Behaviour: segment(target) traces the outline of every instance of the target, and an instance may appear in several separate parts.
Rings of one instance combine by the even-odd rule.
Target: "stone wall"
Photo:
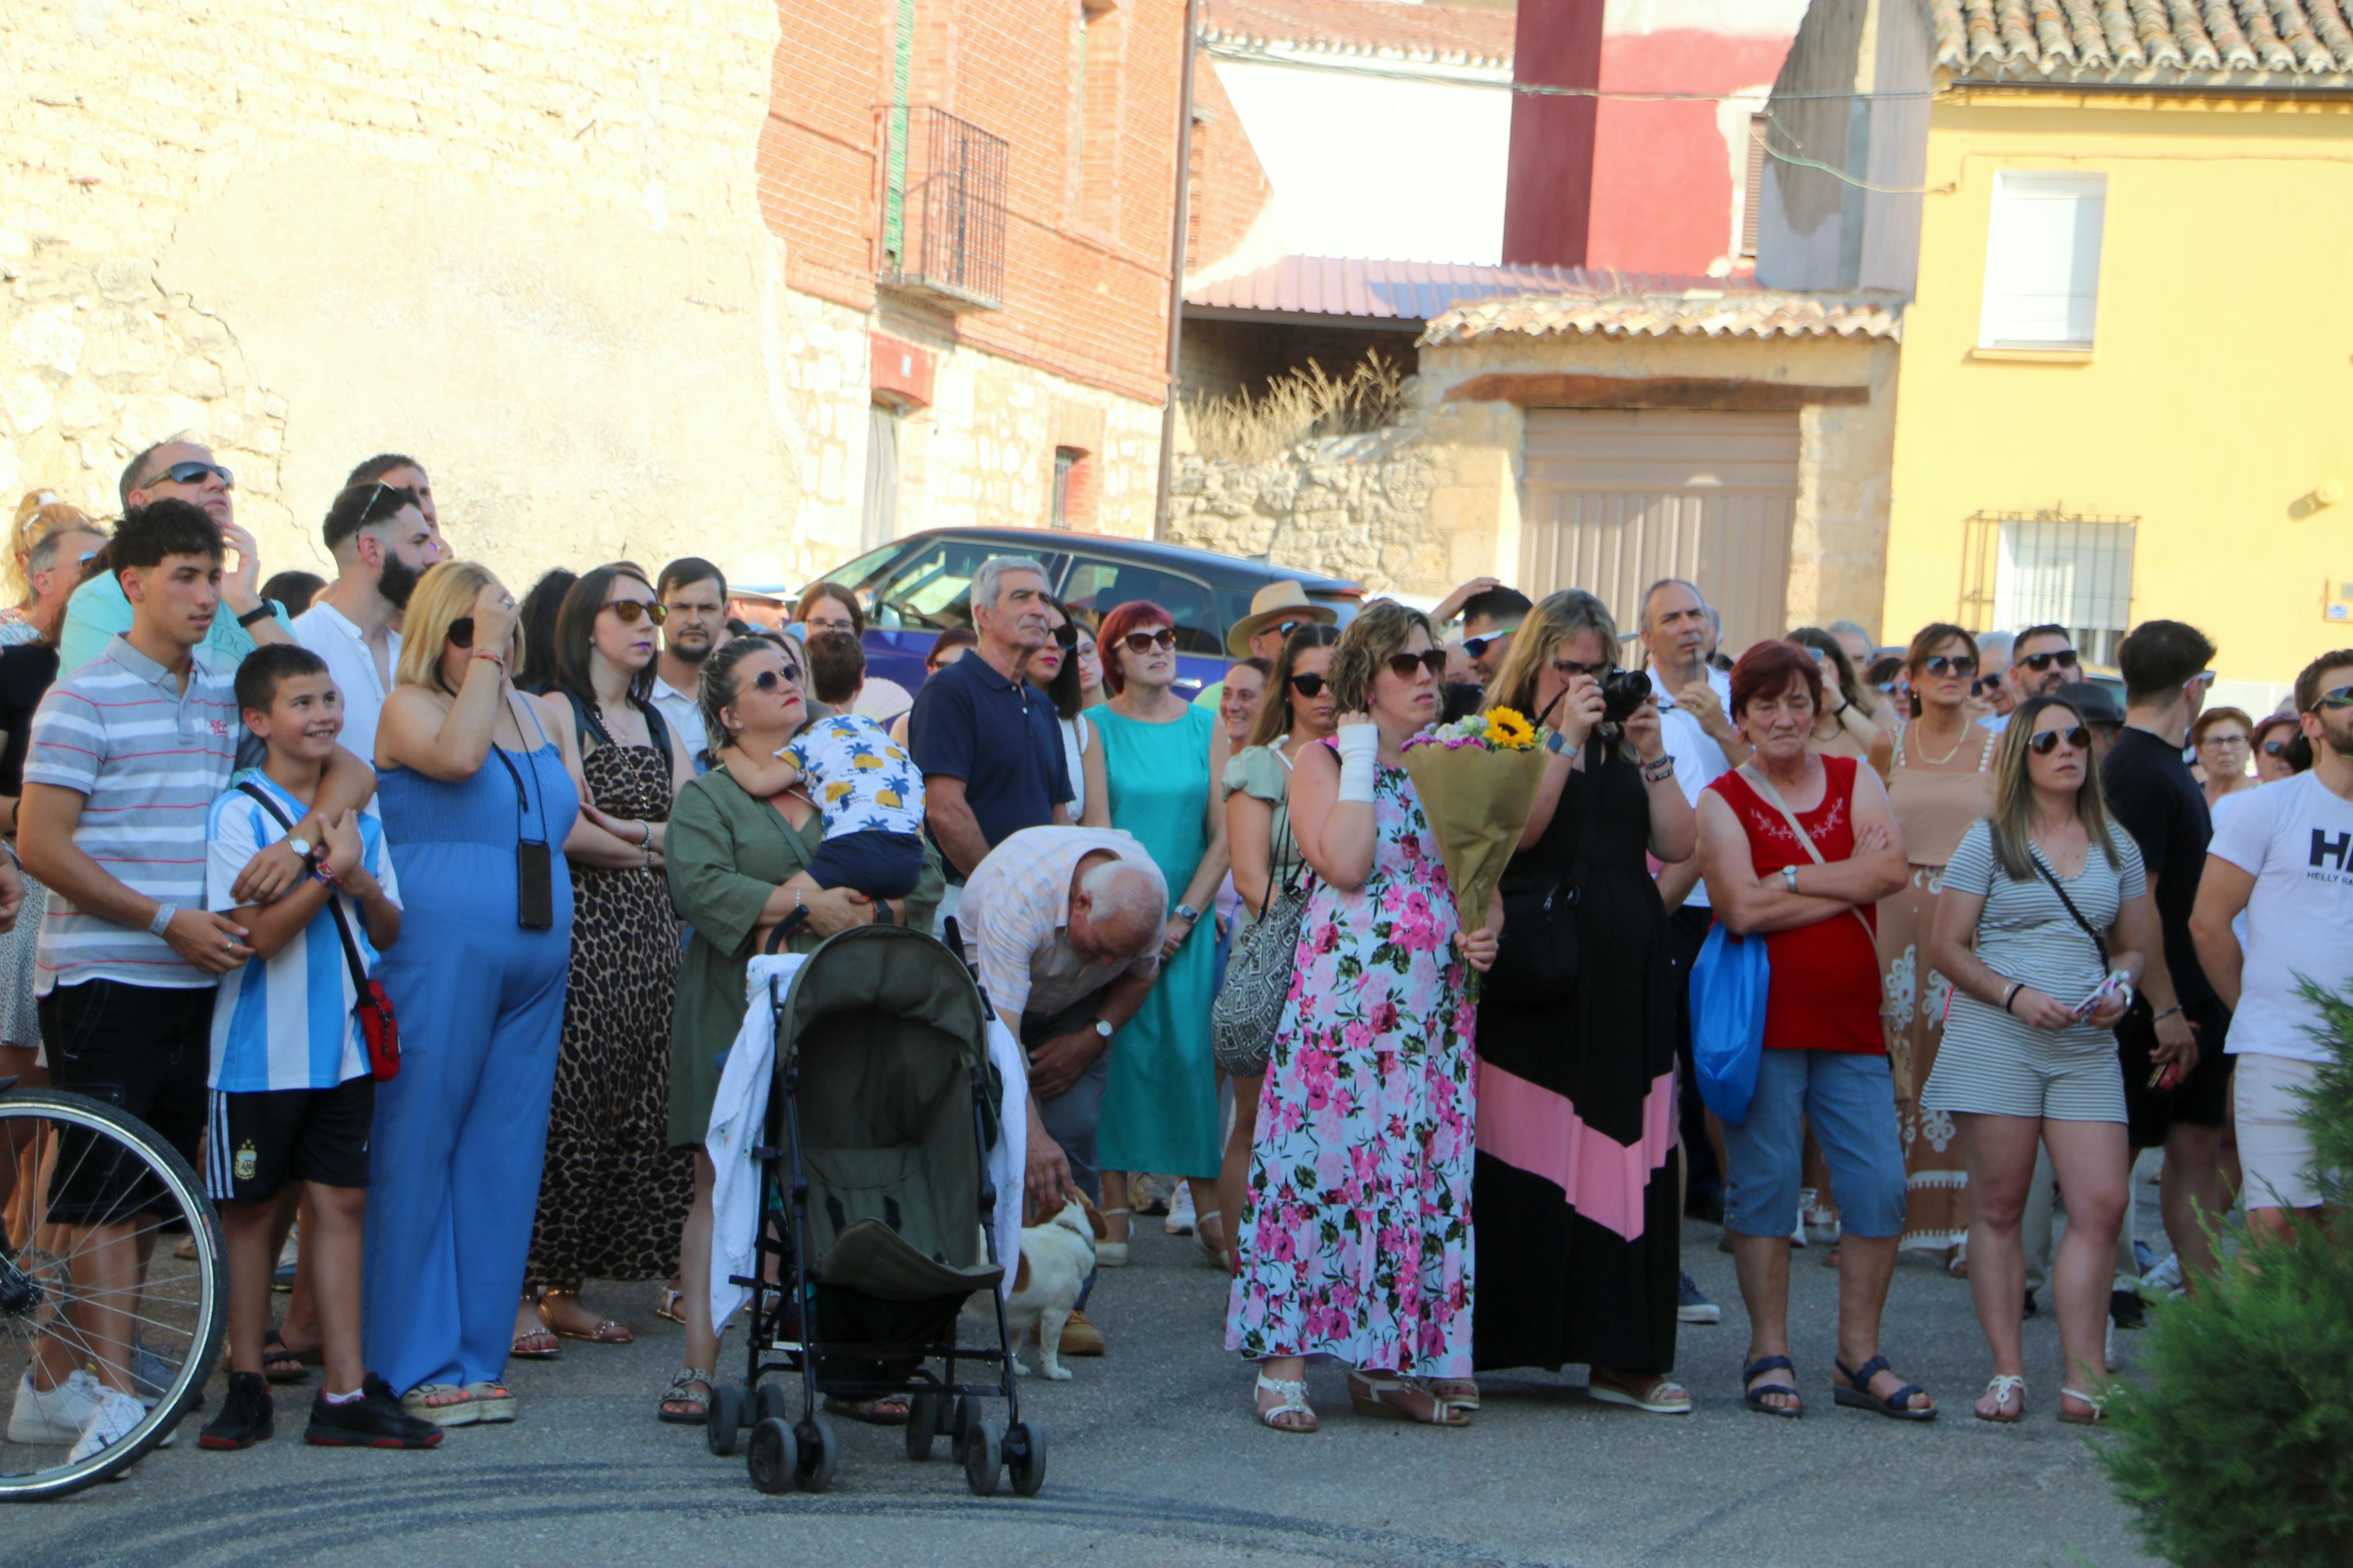
[[[1419,418],[1410,415],[1397,426],[1377,433],[1321,439],[1278,458],[1250,463],[1212,461],[1189,453],[1179,458],[1172,485],[1170,542],[1236,555],[1268,556],[1273,563],[1355,579],[1377,591],[1426,589],[1448,572],[1448,554],[1431,526],[1430,505],[1437,467]]]

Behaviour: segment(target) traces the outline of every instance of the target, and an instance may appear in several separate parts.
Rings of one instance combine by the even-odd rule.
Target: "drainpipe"
[[[1185,11],[1185,43],[1182,62],[1166,371],[1166,388],[1153,534],[1155,541],[1166,541],[1169,531],[1173,474],[1189,202],[1189,163],[1198,33],[1198,0],[1187,0]]]

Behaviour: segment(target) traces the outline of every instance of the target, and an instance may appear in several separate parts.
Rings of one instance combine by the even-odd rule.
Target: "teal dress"
[[[1223,1147],[1208,1027],[1217,946],[1213,921],[1207,915],[1161,972],[1139,1011],[1113,1037],[1098,1136],[1099,1162],[1104,1170],[1164,1173],[1207,1179],[1219,1174]],[[1087,710],[1103,748],[1112,826],[1141,840],[1167,883],[1172,908],[1183,897],[1207,848],[1207,813],[1210,797],[1209,753],[1216,720],[1211,710],[1192,706],[1172,723],[1143,723],[1100,706]]]

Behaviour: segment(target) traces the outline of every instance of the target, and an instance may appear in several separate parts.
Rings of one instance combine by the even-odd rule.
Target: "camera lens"
[[[1622,724],[1651,694],[1651,682],[1645,672],[1639,670],[1616,670],[1606,676],[1601,683],[1605,721]]]

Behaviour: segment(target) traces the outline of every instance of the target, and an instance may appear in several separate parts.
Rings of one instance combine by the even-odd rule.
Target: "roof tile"
[[[1402,0],[1203,0],[1200,30],[1207,41],[1491,69],[1509,68],[1514,49],[1514,13]]]
[[[1955,77],[1972,80],[2147,82],[2151,84],[2353,85],[2353,27],[2347,21],[2347,0],[1928,0],[1937,65]]]
[[[1734,281],[1704,280],[1706,286],[1671,289],[1658,287],[1662,280],[1618,277],[1610,286],[1463,303],[1430,322],[1420,342],[1424,346],[1470,342],[1511,335],[1539,337],[1588,334],[1609,337],[1856,338],[1899,339],[1901,305],[1885,295],[1847,297],[1769,289]]]

